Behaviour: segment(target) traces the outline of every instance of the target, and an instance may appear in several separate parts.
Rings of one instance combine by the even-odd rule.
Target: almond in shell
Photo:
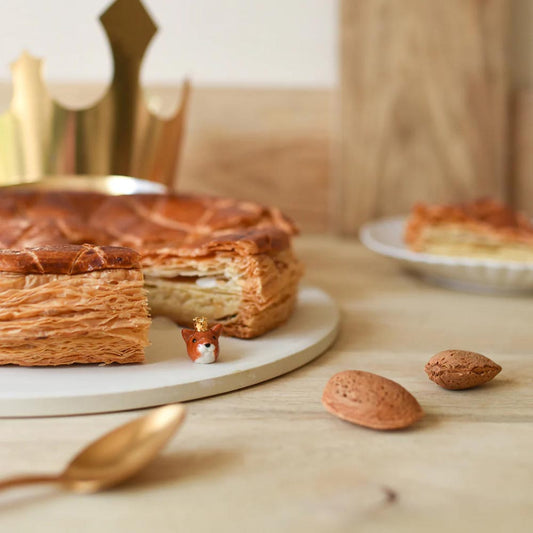
[[[441,351],[433,356],[425,366],[425,370],[430,380],[446,389],[453,390],[460,390],[472,388],[483,384],[491,380],[502,370],[501,366],[490,359],[478,353],[468,351],[453,349]]]
[[[408,427],[423,417],[423,411],[419,404],[412,394],[396,382],[369,372],[353,370],[347,370],[336,374],[329,380],[323,392],[322,403],[329,412],[342,419],[366,427],[382,430],[392,430]]]

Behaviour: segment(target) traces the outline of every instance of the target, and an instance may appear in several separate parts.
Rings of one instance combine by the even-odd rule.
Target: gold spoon
[[[74,457],[62,473],[58,475],[42,475],[13,477],[0,481],[0,490],[24,484],[51,483],[60,484],[63,489],[81,493],[91,493],[112,487],[130,478],[148,464],[171,438],[182,423],[185,416],[185,407],[179,404],[172,404],[158,408],[146,415],[119,427],[90,444]]]

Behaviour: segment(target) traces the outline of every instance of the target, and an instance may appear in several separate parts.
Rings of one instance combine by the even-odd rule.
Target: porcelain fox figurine
[[[216,324],[212,327],[208,329],[208,323],[206,317],[197,317],[193,319],[195,329],[182,329],[182,334],[187,346],[187,352],[191,360],[196,363],[209,364],[217,361],[219,354],[219,337],[223,328],[222,324]]]

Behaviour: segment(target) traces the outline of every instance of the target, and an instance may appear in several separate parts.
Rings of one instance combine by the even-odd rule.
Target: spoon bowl
[[[76,455],[61,474],[53,476],[27,476],[8,479],[0,482],[0,489],[22,484],[37,483],[59,483],[63,488],[75,492],[90,493],[100,491],[119,484],[132,477],[152,461],[181,425],[185,416],[185,407],[179,404],[171,404],[156,409],[144,416],[123,425],[104,435],[89,445]]]

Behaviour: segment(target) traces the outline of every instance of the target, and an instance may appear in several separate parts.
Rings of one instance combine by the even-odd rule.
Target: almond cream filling
[[[189,280],[183,280],[181,276],[168,279],[145,276],[145,286],[148,290],[148,301],[152,315],[162,315],[169,316],[182,323],[190,323],[193,317],[199,314],[206,316],[209,321],[221,321],[238,313],[242,297],[242,290],[240,286],[235,280],[210,277],[193,277]]]
[[[269,330],[286,319],[294,303],[297,284],[302,272],[302,267],[295,259],[290,249],[275,254],[239,255],[228,252],[199,257],[164,256],[143,258],[143,268],[150,309],[153,316],[163,315],[182,325],[192,326],[192,319],[200,314],[206,316],[208,321],[222,323],[226,335],[250,338]]]
[[[431,227],[425,228],[420,240],[420,251],[432,254],[455,256],[464,256],[476,258],[482,258],[506,261],[533,262],[533,247],[524,243],[503,241],[488,235],[465,230],[459,227],[449,226]]]
[[[201,314],[207,317],[208,321],[222,321],[237,314],[241,305],[244,281],[242,267],[240,269],[232,257],[220,255],[215,262],[211,259],[193,259],[169,261],[165,265],[149,266],[144,266],[145,286],[148,290],[148,297],[149,305],[152,315],[164,315],[184,324],[191,323],[192,318]]]

